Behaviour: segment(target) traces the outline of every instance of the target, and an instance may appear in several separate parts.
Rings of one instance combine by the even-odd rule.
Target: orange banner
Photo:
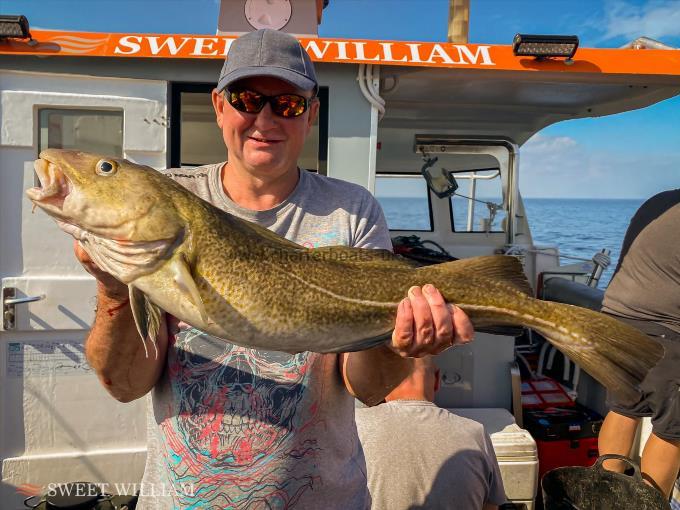
[[[313,59],[320,62],[454,68],[467,68],[521,71],[543,71],[664,75],[680,75],[680,50],[636,50],[580,48],[571,63],[556,58],[540,61],[530,58],[513,56],[511,46],[416,42],[313,38],[300,40]],[[235,37],[222,36],[98,33],[33,30],[33,42],[10,40],[0,40],[0,54],[14,54],[143,58],[223,59]]]

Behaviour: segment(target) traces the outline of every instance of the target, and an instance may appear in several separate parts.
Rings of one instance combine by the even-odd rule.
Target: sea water
[[[631,218],[645,200],[641,199],[524,199],[525,208],[535,245],[557,245],[563,255],[586,258],[590,259],[597,252],[605,248],[611,250],[611,265],[603,272],[598,287],[605,289],[611,278],[618,262],[625,233]],[[569,259],[564,259],[562,263],[569,263]]]
[[[604,289],[610,281],[619,258],[622,243],[629,222],[635,212],[643,202],[643,199],[555,199],[525,198],[524,203],[533,239],[536,245],[558,246],[562,255],[590,259],[602,249],[610,249],[611,265],[603,272],[598,287]],[[385,198],[379,197],[390,229],[430,230],[430,219],[427,199],[394,197]],[[483,203],[477,210],[476,217],[487,214]],[[560,263],[567,264],[575,261],[564,257]],[[499,224],[500,219],[496,218],[495,225]]]

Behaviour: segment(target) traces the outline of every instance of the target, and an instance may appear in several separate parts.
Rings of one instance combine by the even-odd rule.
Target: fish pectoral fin
[[[158,307],[149,301],[144,293],[132,285],[129,285],[129,300],[134,320],[144,346],[146,356],[148,359],[148,350],[146,344],[147,339],[151,341],[154,346],[156,359],[158,357],[157,340],[160,329],[162,310]]]
[[[208,324],[208,315],[198,289],[184,257],[177,257],[172,263],[172,268],[174,276],[174,280],[177,285],[178,290],[182,293],[184,297],[194,305],[198,311],[204,323]]]
[[[135,323],[136,326],[141,338],[147,338],[148,334],[148,329],[145,305],[146,298],[144,294],[133,286],[129,285],[128,287],[129,291],[129,301]]]

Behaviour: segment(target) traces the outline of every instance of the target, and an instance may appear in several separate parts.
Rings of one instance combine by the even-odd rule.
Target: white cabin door
[[[34,492],[47,490],[51,484],[82,480],[112,484],[139,483],[143,470],[146,440],[145,399],[127,404],[118,403],[103,390],[85,359],[83,341],[93,318],[95,283],[73,257],[72,239],[58,229],[53,221],[41,211],[31,212],[32,205],[25,197],[24,190],[34,185],[33,159],[46,147],[70,148],[122,157],[155,167],[166,167],[167,83],[160,81],[0,71],[0,269],[3,315],[0,325],[0,454],[1,466],[0,505],[3,509],[22,508],[21,501]]]

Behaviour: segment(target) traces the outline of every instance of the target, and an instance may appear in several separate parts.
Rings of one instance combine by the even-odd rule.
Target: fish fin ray
[[[558,349],[625,402],[635,402],[639,397],[639,385],[650,370],[660,361],[664,354],[663,346],[642,332],[631,326],[606,315],[586,309],[558,303],[549,303],[559,308],[569,307],[563,310],[568,314],[571,326],[581,335],[589,340],[587,344],[560,333],[556,328],[532,327],[548,340]]]
[[[208,315],[203,301],[197,286],[191,273],[184,257],[180,256],[175,258],[172,262],[172,268],[174,275],[174,280],[179,290],[196,308],[205,324],[208,324]]]
[[[482,278],[506,283],[526,295],[533,296],[533,291],[525,274],[521,262],[516,257],[504,255],[489,255],[457,260],[418,269],[419,272],[430,273],[436,278],[444,277],[451,282],[447,286],[453,285],[455,288],[455,279],[460,277],[477,279]],[[436,279],[433,284],[442,290]]]
[[[149,355],[146,343],[147,339],[151,341],[154,347],[156,360],[158,356],[157,340],[160,329],[162,311],[157,306],[150,302],[144,293],[132,285],[129,285],[129,300],[134,320],[145,350],[145,355],[148,359]]]
[[[136,327],[140,336],[143,340],[146,354],[148,356],[144,339],[146,339],[148,335],[148,327],[147,322],[146,309],[144,301],[146,300],[144,293],[137,289],[132,285],[128,285],[129,295],[129,300],[132,313]]]

